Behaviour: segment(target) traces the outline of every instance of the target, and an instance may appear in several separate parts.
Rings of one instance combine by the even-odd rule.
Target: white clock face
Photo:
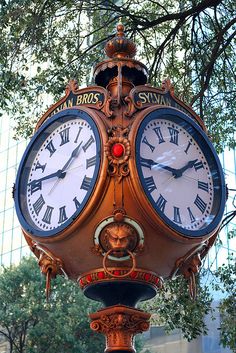
[[[215,201],[218,197],[216,192],[220,192],[218,167],[212,153],[209,154],[209,148],[203,136],[189,124],[185,121],[180,119],[176,119],[171,116],[166,117],[162,115],[162,117],[147,119],[147,124],[143,123],[139,132],[139,136],[137,146],[137,161],[141,182],[148,197],[158,214],[170,225],[175,229],[181,230],[187,234],[200,235],[199,231],[209,226],[216,217],[218,207]]]
[[[27,155],[20,184],[21,194],[21,210],[25,204],[26,206],[23,211],[26,219],[33,228],[43,232],[48,232],[49,235],[69,224],[81,211],[92,191],[97,177],[98,169],[100,162],[98,137],[98,133],[90,117],[87,114],[86,119],[80,114],[68,116],[64,114],[58,119],[54,118],[52,123],[47,126],[39,135],[31,146]]]

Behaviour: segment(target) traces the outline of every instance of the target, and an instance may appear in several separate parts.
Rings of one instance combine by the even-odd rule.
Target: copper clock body
[[[103,234],[107,227],[111,231],[121,233],[122,230],[115,229],[116,225],[122,229],[121,225],[128,227],[136,234],[135,246],[129,248],[135,255],[136,268],[154,274],[159,277],[167,278],[172,276],[178,269],[177,260],[187,258],[200,250],[205,248],[209,239],[217,232],[218,226],[206,235],[197,237],[185,236],[172,228],[156,213],[143,189],[137,169],[135,145],[139,126],[145,116],[151,112],[166,108],[174,112],[176,108],[170,108],[166,106],[156,106],[147,108],[137,113],[130,119],[125,118],[124,107],[119,109],[115,118],[109,120],[103,112],[85,106],[79,108],[89,113],[98,128],[101,147],[101,160],[98,175],[94,189],[83,210],[79,215],[66,229],[51,237],[36,236],[24,229],[25,234],[30,243],[34,242],[47,249],[57,258],[61,259],[65,273],[76,281],[83,275],[104,268],[104,259],[105,253],[112,249],[112,245],[106,245]],[[109,254],[107,258],[107,267],[123,269],[130,268],[132,260],[127,252],[125,256]],[[114,155],[114,146],[118,146],[118,156]],[[119,146],[123,146],[123,150],[119,153]],[[124,276],[123,280],[128,278]]]

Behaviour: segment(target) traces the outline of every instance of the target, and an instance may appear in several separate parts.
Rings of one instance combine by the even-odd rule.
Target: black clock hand
[[[73,150],[70,157],[63,167],[61,171],[62,172],[64,172],[68,167],[71,163],[73,159],[77,157],[79,155],[80,147],[83,142],[82,140],[79,145]]]
[[[75,158],[79,155],[80,149],[80,147],[83,141],[81,141],[81,142],[72,152],[70,157],[66,163],[63,167],[61,171],[61,175],[62,175],[64,174],[63,178],[67,173],[68,169],[67,171],[67,169],[72,162],[73,160],[73,158]],[[48,195],[52,192],[60,181],[60,180],[62,177],[63,176],[59,176],[57,180],[52,187],[49,192]]]
[[[66,172],[61,171],[63,170],[59,170],[55,172],[43,177],[39,179],[32,180],[28,185],[30,185],[41,182],[45,180],[57,177],[60,178],[64,178],[66,174]]]
[[[181,177],[184,172],[188,169],[192,168],[197,161],[199,159],[195,159],[195,160],[190,161],[183,167],[179,169],[177,169],[177,174],[176,178]]]
[[[151,167],[156,165],[163,169],[167,170],[171,172],[172,172],[173,175],[177,177],[178,170],[174,168],[168,166],[154,161],[150,159],[146,159],[141,157],[140,160],[140,161],[142,165],[143,166],[148,168],[151,169]]]
[[[69,159],[63,167],[63,168],[58,170],[55,172],[43,177],[39,179],[36,179],[27,184],[30,185],[41,182],[45,180],[57,177],[60,179],[62,179],[65,177],[66,173],[65,171],[71,163],[71,162],[73,159],[73,158],[77,157],[79,153],[78,154],[81,145],[83,141],[81,141],[81,143],[73,150],[71,155]]]

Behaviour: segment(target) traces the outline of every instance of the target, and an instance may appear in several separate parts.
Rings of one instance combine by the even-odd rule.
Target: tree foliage
[[[0,276],[0,336],[3,336],[9,343],[10,349],[10,353],[55,353],[59,352],[82,353],[92,353],[104,350],[104,338],[92,332],[89,327],[88,313],[98,310],[98,304],[85,298],[75,283],[66,280],[59,276],[53,283],[53,292],[50,300],[47,304],[45,297],[45,278],[41,276],[37,263],[32,257],[28,259],[23,259],[20,265],[4,269]]]
[[[88,314],[96,311],[102,306],[94,301],[87,299],[82,293],[76,283],[59,276],[52,282],[52,292],[49,303],[46,301],[45,290],[45,277],[40,275],[40,271],[36,261],[32,257],[27,259],[23,259],[19,265],[3,269],[0,275],[0,337],[8,341],[11,353],[56,353],[60,352],[69,353],[85,353],[104,352],[105,340],[101,334],[94,333],[90,328]],[[142,345],[142,341],[137,338],[136,343],[137,353],[141,351]]]
[[[214,289],[221,292],[223,294],[223,298],[220,300],[219,307],[218,306],[221,317],[220,338],[221,344],[225,347],[229,347],[232,351],[234,353],[236,352],[236,299],[236,288],[235,284],[236,276],[236,266],[235,259],[231,253],[229,258],[229,262],[227,265],[225,264],[222,265],[215,274],[216,278],[214,285]],[[236,234],[235,230],[233,234]]]
[[[227,146],[234,146],[234,114],[236,106],[235,75],[236,53],[235,55],[236,10],[234,0],[182,0],[178,2],[167,0],[158,1],[154,0],[125,0],[121,1],[109,0],[64,0],[60,1],[50,0],[15,0],[7,1],[1,0],[0,22],[2,29],[0,36],[0,52],[5,54],[0,57],[1,74],[0,78],[1,94],[1,108],[8,111],[18,122],[18,130],[21,135],[29,135],[32,131],[32,125],[41,114],[49,95],[53,101],[63,94],[64,87],[70,78],[78,78],[79,84],[91,82],[91,69],[101,58],[105,42],[114,34],[114,29],[120,18],[125,26],[127,35],[135,40],[138,46],[138,58],[148,65],[151,84],[159,86],[163,78],[170,77],[175,85],[177,94],[193,107],[205,120],[211,134],[219,150]]]
[[[94,333],[89,329],[88,314],[97,310],[99,306],[96,302],[86,299],[76,284],[59,276],[53,281],[52,294],[49,303],[45,298],[45,278],[41,275],[36,262],[33,258],[23,259],[20,265],[3,269],[0,275],[0,335],[9,342],[10,353],[56,353],[61,351],[73,353],[91,353],[104,350],[104,338],[100,335]],[[153,314],[153,324],[164,326],[168,333],[175,328],[181,329],[184,337],[189,341],[197,337],[201,334],[207,334],[207,329],[204,320],[206,314],[213,314],[211,307],[212,297],[207,286],[202,286],[198,280],[198,295],[196,301],[192,301],[189,297],[187,282],[183,278],[167,281],[165,286],[155,298],[142,304],[143,309]],[[215,285],[215,289],[226,292],[227,296],[221,301],[219,308],[222,315],[221,329],[221,344],[231,348],[234,353],[235,327],[235,279],[236,269],[233,263],[228,266],[223,265],[215,274],[219,281]],[[137,353],[142,349],[142,343],[139,338],[136,343]]]
[[[236,340],[236,288],[235,284],[236,276],[236,270],[235,255],[232,253],[218,269],[212,272],[208,269],[202,268],[200,274],[197,278],[197,297],[195,301],[190,300],[188,289],[188,283],[181,277],[166,282],[164,288],[159,292],[155,298],[142,304],[142,307],[153,314],[153,322],[158,325],[164,326],[167,333],[176,328],[181,329],[184,338],[189,341],[197,337],[202,334],[205,335],[208,331],[205,320],[205,315],[210,315],[213,320],[216,318],[212,304],[213,299],[218,301],[218,308],[220,315],[220,343],[223,347],[227,347],[234,353],[236,353],[236,348],[235,344]],[[227,233],[228,240],[236,237],[236,228]],[[211,290],[215,291],[214,295]],[[219,242],[218,246],[221,246]]]
[[[202,286],[198,277],[198,294],[196,300],[192,300],[189,295],[188,285],[185,279],[179,277],[174,280],[170,280],[166,282],[164,288],[159,292],[155,298],[143,304],[144,309],[153,313],[153,323],[162,326],[164,326],[166,331],[169,332],[175,329],[181,329],[184,338],[190,341],[202,334],[207,334],[207,328],[204,319],[207,314],[213,314],[211,307],[212,297],[207,286]]]

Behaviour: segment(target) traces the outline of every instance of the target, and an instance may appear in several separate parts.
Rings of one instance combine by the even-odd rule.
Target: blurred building
[[[14,208],[14,204],[12,196],[12,189],[15,181],[17,169],[24,151],[27,145],[27,141],[23,140],[19,141],[14,140],[14,122],[4,115],[0,119],[0,265],[8,266],[13,263],[19,263],[21,257],[29,253],[29,250],[22,234]]]

